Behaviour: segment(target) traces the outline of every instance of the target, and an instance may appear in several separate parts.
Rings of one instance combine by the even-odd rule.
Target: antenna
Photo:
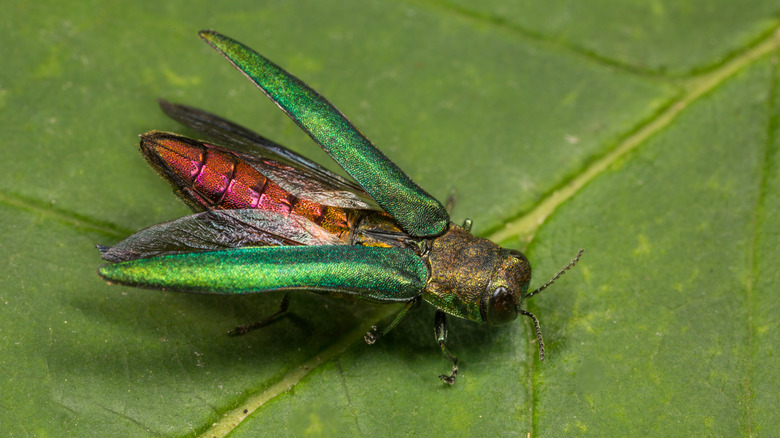
[[[556,273],[549,281],[540,287],[528,294],[526,294],[524,298],[528,299],[542,291],[551,285],[561,276],[568,270],[572,267],[579,261],[580,257],[584,251],[584,249],[580,248],[573,260]]]
[[[530,293],[525,295],[523,298],[530,298],[550,286],[561,276],[578,262],[584,250],[580,248],[573,260],[556,273],[548,282]],[[535,315],[522,309],[518,309],[519,313],[532,319],[535,329],[538,342],[540,361],[544,361],[544,345],[540,325],[538,320]]]
[[[531,318],[534,324],[536,332],[539,347],[540,361],[544,361],[544,344],[541,331],[540,325],[538,320],[535,315],[527,311],[521,309],[518,311],[522,314]]]

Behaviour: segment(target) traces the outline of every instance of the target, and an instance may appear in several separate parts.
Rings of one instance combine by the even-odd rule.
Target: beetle
[[[209,294],[240,294],[271,291],[284,291],[278,312],[260,321],[233,329],[230,333],[238,336],[273,322],[287,312],[292,292],[305,291],[327,294],[343,294],[378,303],[404,303],[396,318],[381,330],[374,325],[364,338],[370,345],[387,333],[424,300],[436,307],[434,329],[436,341],[452,365],[451,373],[438,376],[452,385],[458,373],[458,358],[446,348],[447,314],[481,323],[500,326],[523,314],[533,321],[538,343],[540,360],[544,360],[544,347],[539,320],[522,307],[525,300],[542,291],[579,260],[582,250],[548,282],[530,293],[531,265],[524,254],[470,234],[471,220],[467,219],[461,227],[451,222],[447,208],[416,184],[364,136],[333,105],[306,84],[245,45],[211,30],[198,34],[241,71],[284,111],[352,177],[343,177],[247,129],[202,110],[161,100],[161,109],[172,118],[215,141],[195,140],[167,132],[151,131],[141,136],[140,149],[151,166],[173,186],[174,190],[196,213],[143,229],[111,247],[98,246],[107,263],[97,271],[107,282],[139,287]]]

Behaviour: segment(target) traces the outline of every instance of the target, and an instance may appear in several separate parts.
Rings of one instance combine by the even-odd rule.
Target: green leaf
[[[63,436],[453,435],[526,436],[612,435],[667,436],[774,436],[780,434],[779,312],[780,136],[776,29],[780,8],[776,2],[623,2],[469,2],[295,1],[283,2],[10,2],[0,26],[4,65],[0,72],[0,121],[5,157],[0,163],[0,402],[2,435]],[[453,388],[435,378],[450,369],[433,338],[433,309],[426,305],[373,346],[361,338],[372,324],[386,321],[399,309],[312,295],[297,295],[290,306],[295,315],[239,339],[225,336],[227,330],[275,312],[281,295],[231,297],[177,294],[105,285],[95,273],[101,261],[94,244],[112,244],[140,228],[189,213],[137,153],[138,134],[152,129],[186,132],[157,110],[157,97],[199,107],[235,121],[335,169],[331,162],[291,121],[197,37],[197,30],[213,28],[253,47],[321,92],[415,181],[442,201],[456,188],[455,223],[472,217],[476,233],[525,251],[534,266],[533,288],[543,283],[584,246],[582,262],[528,304],[541,321],[547,358],[540,364],[530,321],[497,328],[451,319],[448,347],[460,357],[461,372]]]

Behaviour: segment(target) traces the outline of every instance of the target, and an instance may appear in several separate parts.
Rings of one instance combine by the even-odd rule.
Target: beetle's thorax
[[[450,314],[478,322],[485,321],[483,301],[498,286],[504,286],[517,295],[516,302],[521,304],[523,295],[527,290],[531,270],[525,257],[519,258],[512,252],[502,248],[494,242],[474,236],[460,226],[451,224],[447,232],[433,240],[427,258],[431,273],[424,292],[423,299]]]

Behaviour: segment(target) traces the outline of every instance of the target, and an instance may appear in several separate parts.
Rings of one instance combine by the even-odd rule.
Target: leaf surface
[[[272,431],[289,436],[377,435],[534,436],[604,435],[771,436],[780,433],[779,329],[780,141],[775,31],[780,27],[777,2],[591,2],[592,7],[564,1],[524,5],[502,2],[295,1],[285,2],[11,2],[0,25],[5,68],[0,69],[0,122],[5,158],[0,165],[0,381],[3,436],[255,436]],[[533,288],[543,283],[581,247],[587,249],[580,264],[528,305],[541,321],[547,348],[546,361],[539,363],[532,326],[526,320],[498,329],[452,319],[448,347],[460,357],[461,374],[452,388],[435,378],[450,368],[433,339],[433,309],[424,306],[372,347],[361,339],[371,325],[386,321],[399,309],[312,295],[293,299],[293,316],[242,338],[226,337],[226,330],[275,312],[282,295],[227,297],[168,293],[105,285],[95,273],[101,262],[94,244],[113,244],[135,230],[189,213],[138,154],[138,134],[155,129],[191,134],[157,110],[157,98],[203,108],[250,128],[333,169],[337,168],[291,121],[197,37],[197,30],[215,28],[257,50],[323,94],[420,186],[442,201],[456,188],[455,223],[472,217],[476,233],[525,251],[534,266]]]

